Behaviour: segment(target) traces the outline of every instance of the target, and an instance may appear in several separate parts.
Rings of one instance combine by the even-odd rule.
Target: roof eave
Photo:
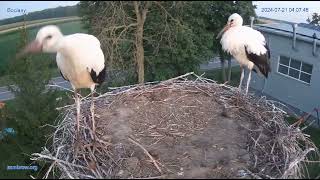
[[[280,30],[268,29],[270,28],[259,26],[254,26],[254,28],[260,30],[260,31],[274,34],[287,37],[292,38],[293,38],[293,32],[287,32]],[[314,42],[314,38],[310,37],[306,37],[299,35],[301,34],[296,34],[296,38],[299,40],[306,41],[304,42],[312,43]],[[318,38],[317,40],[319,40]]]

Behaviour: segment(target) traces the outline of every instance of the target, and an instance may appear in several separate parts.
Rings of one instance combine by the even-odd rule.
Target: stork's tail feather
[[[256,65],[259,69],[260,72],[267,78],[268,78],[268,75],[271,71],[271,67],[269,63],[269,62],[266,64],[256,64]],[[253,71],[255,71],[257,74],[257,72],[254,68]]]
[[[267,50],[268,51],[264,54],[257,55],[257,54],[250,52],[248,52],[247,47],[248,46],[245,46],[245,50],[248,60],[254,63],[255,66],[258,67],[259,70],[267,79],[268,77],[269,72],[271,72],[270,59],[270,53],[268,48],[266,45],[265,47]]]
[[[106,71],[106,66],[104,66],[104,69],[97,75],[95,71],[93,71],[93,68],[90,73],[92,79],[94,83],[96,83],[100,85],[105,81]]]

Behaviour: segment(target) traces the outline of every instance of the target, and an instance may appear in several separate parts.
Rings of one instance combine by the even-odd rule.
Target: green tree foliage
[[[58,100],[56,99],[63,94],[53,90],[49,90],[45,87],[51,77],[49,69],[50,61],[46,58],[37,55],[37,57],[29,55],[23,58],[15,59],[11,59],[9,66],[9,77],[15,86],[7,87],[15,94],[15,99],[6,102],[5,108],[1,110],[1,124],[5,127],[13,127],[16,133],[15,136],[8,136],[0,142],[0,149],[4,151],[0,157],[0,164],[1,168],[0,173],[0,177],[15,178],[28,178],[30,174],[34,177],[43,177],[48,165],[43,163],[39,164],[30,160],[30,155],[36,152],[40,152],[45,145],[46,142],[51,143],[49,137],[54,129],[48,125],[53,124],[58,115],[58,113],[55,108],[64,104],[64,101]],[[30,171],[20,171],[14,172],[5,170],[8,165],[26,165],[24,166],[34,165],[38,166],[38,170],[36,172]],[[28,43],[26,26],[21,29],[20,40],[17,45],[18,52]]]
[[[88,29],[89,34],[90,33],[94,33],[94,26],[92,26],[90,25],[95,23],[92,21],[96,18],[94,16],[98,14],[98,12],[96,11],[102,10],[102,7],[106,6],[108,3],[104,1],[80,1],[79,5],[79,14],[82,18],[82,22],[84,26],[84,28]]]
[[[206,28],[207,24],[204,18],[207,12],[207,2],[198,2],[194,1],[188,2],[168,2],[168,1],[161,4],[162,8],[158,7],[154,7],[155,11],[150,12],[146,24],[147,27],[145,31],[146,37],[153,37],[153,41],[147,40],[145,48],[146,50],[146,59],[147,79],[148,81],[157,80],[162,80],[187,73],[191,71],[197,72],[199,64],[209,59],[212,54],[210,51],[212,37]],[[156,36],[157,32],[162,32],[162,35]]]
[[[197,72],[200,63],[208,60],[214,54],[219,54],[224,59],[230,59],[230,56],[222,51],[220,42],[214,38],[226,23],[229,16],[233,13],[239,13],[243,18],[245,24],[249,24],[249,16],[255,16],[254,7],[251,1],[173,1],[165,1],[159,2],[153,1],[148,11],[144,25],[143,42],[145,61],[144,61],[146,81],[161,80],[176,76],[192,71]],[[88,27],[90,33],[98,37],[102,44],[106,57],[107,64],[111,67],[116,67],[124,70],[128,70],[135,67],[135,48],[136,16],[132,2],[80,1],[80,13],[83,19],[83,23]]]
[[[318,26],[320,25],[320,15],[317,13],[313,13],[312,16],[311,21],[309,17],[307,20],[307,21],[310,25],[311,24]]]
[[[15,97],[12,106],[8,107],[9,117],[9,121],[14,121],[15,128],[18,133],[17,135],[25,139],[24,143],[27,144],[32,145],[39,148],[44,145],[46,139],[50,132],[49,126],[41,127],[46,124],[52,124],[58,114],[55,108],[59,103],[57,102],[58,94],[56,90],[48,90],[46,86],[51,78],[51,71],[49,71],[49,67],[50,61],[40,58],[33,59],[31,55],[20,59],[14,59],[10,62],[9,69],[11,73],[9,77],[15,85],[7,87],[14,93]],[[27,44],[27,33],[26,28],[22,28],[21,33],[21,42],[18,46],[18,50],[22,48]]]
[[[143,47],[145,52],[145,76],[146,81],[161,80],[186,73],[190,71],[197,71],[200,62],[207,60],[212,52],[210,52],[212,37],[206,27],[208,22],[204,18],[208,12],[208,2],[179,2],[167,1],[165,2],[153,2],[149,8],[144,25]],[[106,55],[106,59],[107,63],[114,67],[120,67],[127,70],[135,66],[135,43],[136,21],[136,16],[132,2],[108,2],[80,1],[80,12],[83,18],[83,23],[89,28],[89,32],[97,36],[102,43],[103,49]]]
[[[228,54],[222,51],[220,41],[220,39],[215,39],[216,36],[224,26],[227,22],[229,16],[234,13],[237,13],[241,15],[244,21],[244,25],[246,25],[250,24],[250,16],[256,17],[255,11],[253,10],[257,7],[252,4],[252,1],[214,1],[210,3],[209,7],[209,11],[207,19],[209,21],[208,26],[209,24],[208,29],[212,32],[214,37],[213,44],[213,50],[214,54],[216,54],[220,56],[221,63],[223,68],[222,69],[222,76],[225,82],[226,78],[224,66],[224,62],[227,58],[229,61],[232,57]],[[231,71],[231,66],[229,66],[229,71]]]

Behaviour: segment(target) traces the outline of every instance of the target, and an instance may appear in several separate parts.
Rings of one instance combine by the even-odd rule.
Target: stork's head
[[[42,52],[53,53],[58,51],[59,42],[63,35],[58,27],[53,25],[47,25],[49,26],[42,27],[38,32],[36,36],[36,39],[26,46],[24,50],[22,51],[20,55],[22,55],[28,53],[35,53]]]
[[[229,24],[230,27],[238,26],[242,26],[243,22],[243,20],[241,16],[239,14],[235,13],[233,14],[230,16],[229,16],[227,24]]]
[[[217,39],[221,37],[223,33],[227,31],[229,28],[238,26],[242,26],[243,22],[243,20],[241,16],[239,14],[235,13],[233,14],[230,16],[229,15],[228,21],[226,25],[224,27],[219,33],[216,38]]]

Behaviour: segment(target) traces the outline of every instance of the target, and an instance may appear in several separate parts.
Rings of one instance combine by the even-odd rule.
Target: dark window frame
[[[283,75],[294,79],[299,81],[310,85],[312,76],[313,66],[313,65],[302,61],[298,59],[292,58],[284,55],[280,55],[278,61],[278,63],[277,72]],[[311,73],[305,71],[302,67],[304,64],[307,65],[311,66]],[[292,67],[292,61],[296,61],[300,62],[300,66],[298,70],[297,67]],[[290,75],[290,70],[293,71],[298,71],[299,75],[298,78],[293,75]],[[306,74],[307,75],[311,76],[310,77],[309,79],[305,81],[306,80],[301,79],[301,74],[303,73],[304,75],[305,73],[304,78]],[[283,59],[281,63],[281,58],[284,58],[289,59],[289,65],[288,65],[284,63],[285,59],[284,61]],[[280,66],[282,66],[282,70],[284,68],[288,68],[287,73],[285,73],[278,70],[280,70]],[[306,69],[305,67],[304,69]]]

